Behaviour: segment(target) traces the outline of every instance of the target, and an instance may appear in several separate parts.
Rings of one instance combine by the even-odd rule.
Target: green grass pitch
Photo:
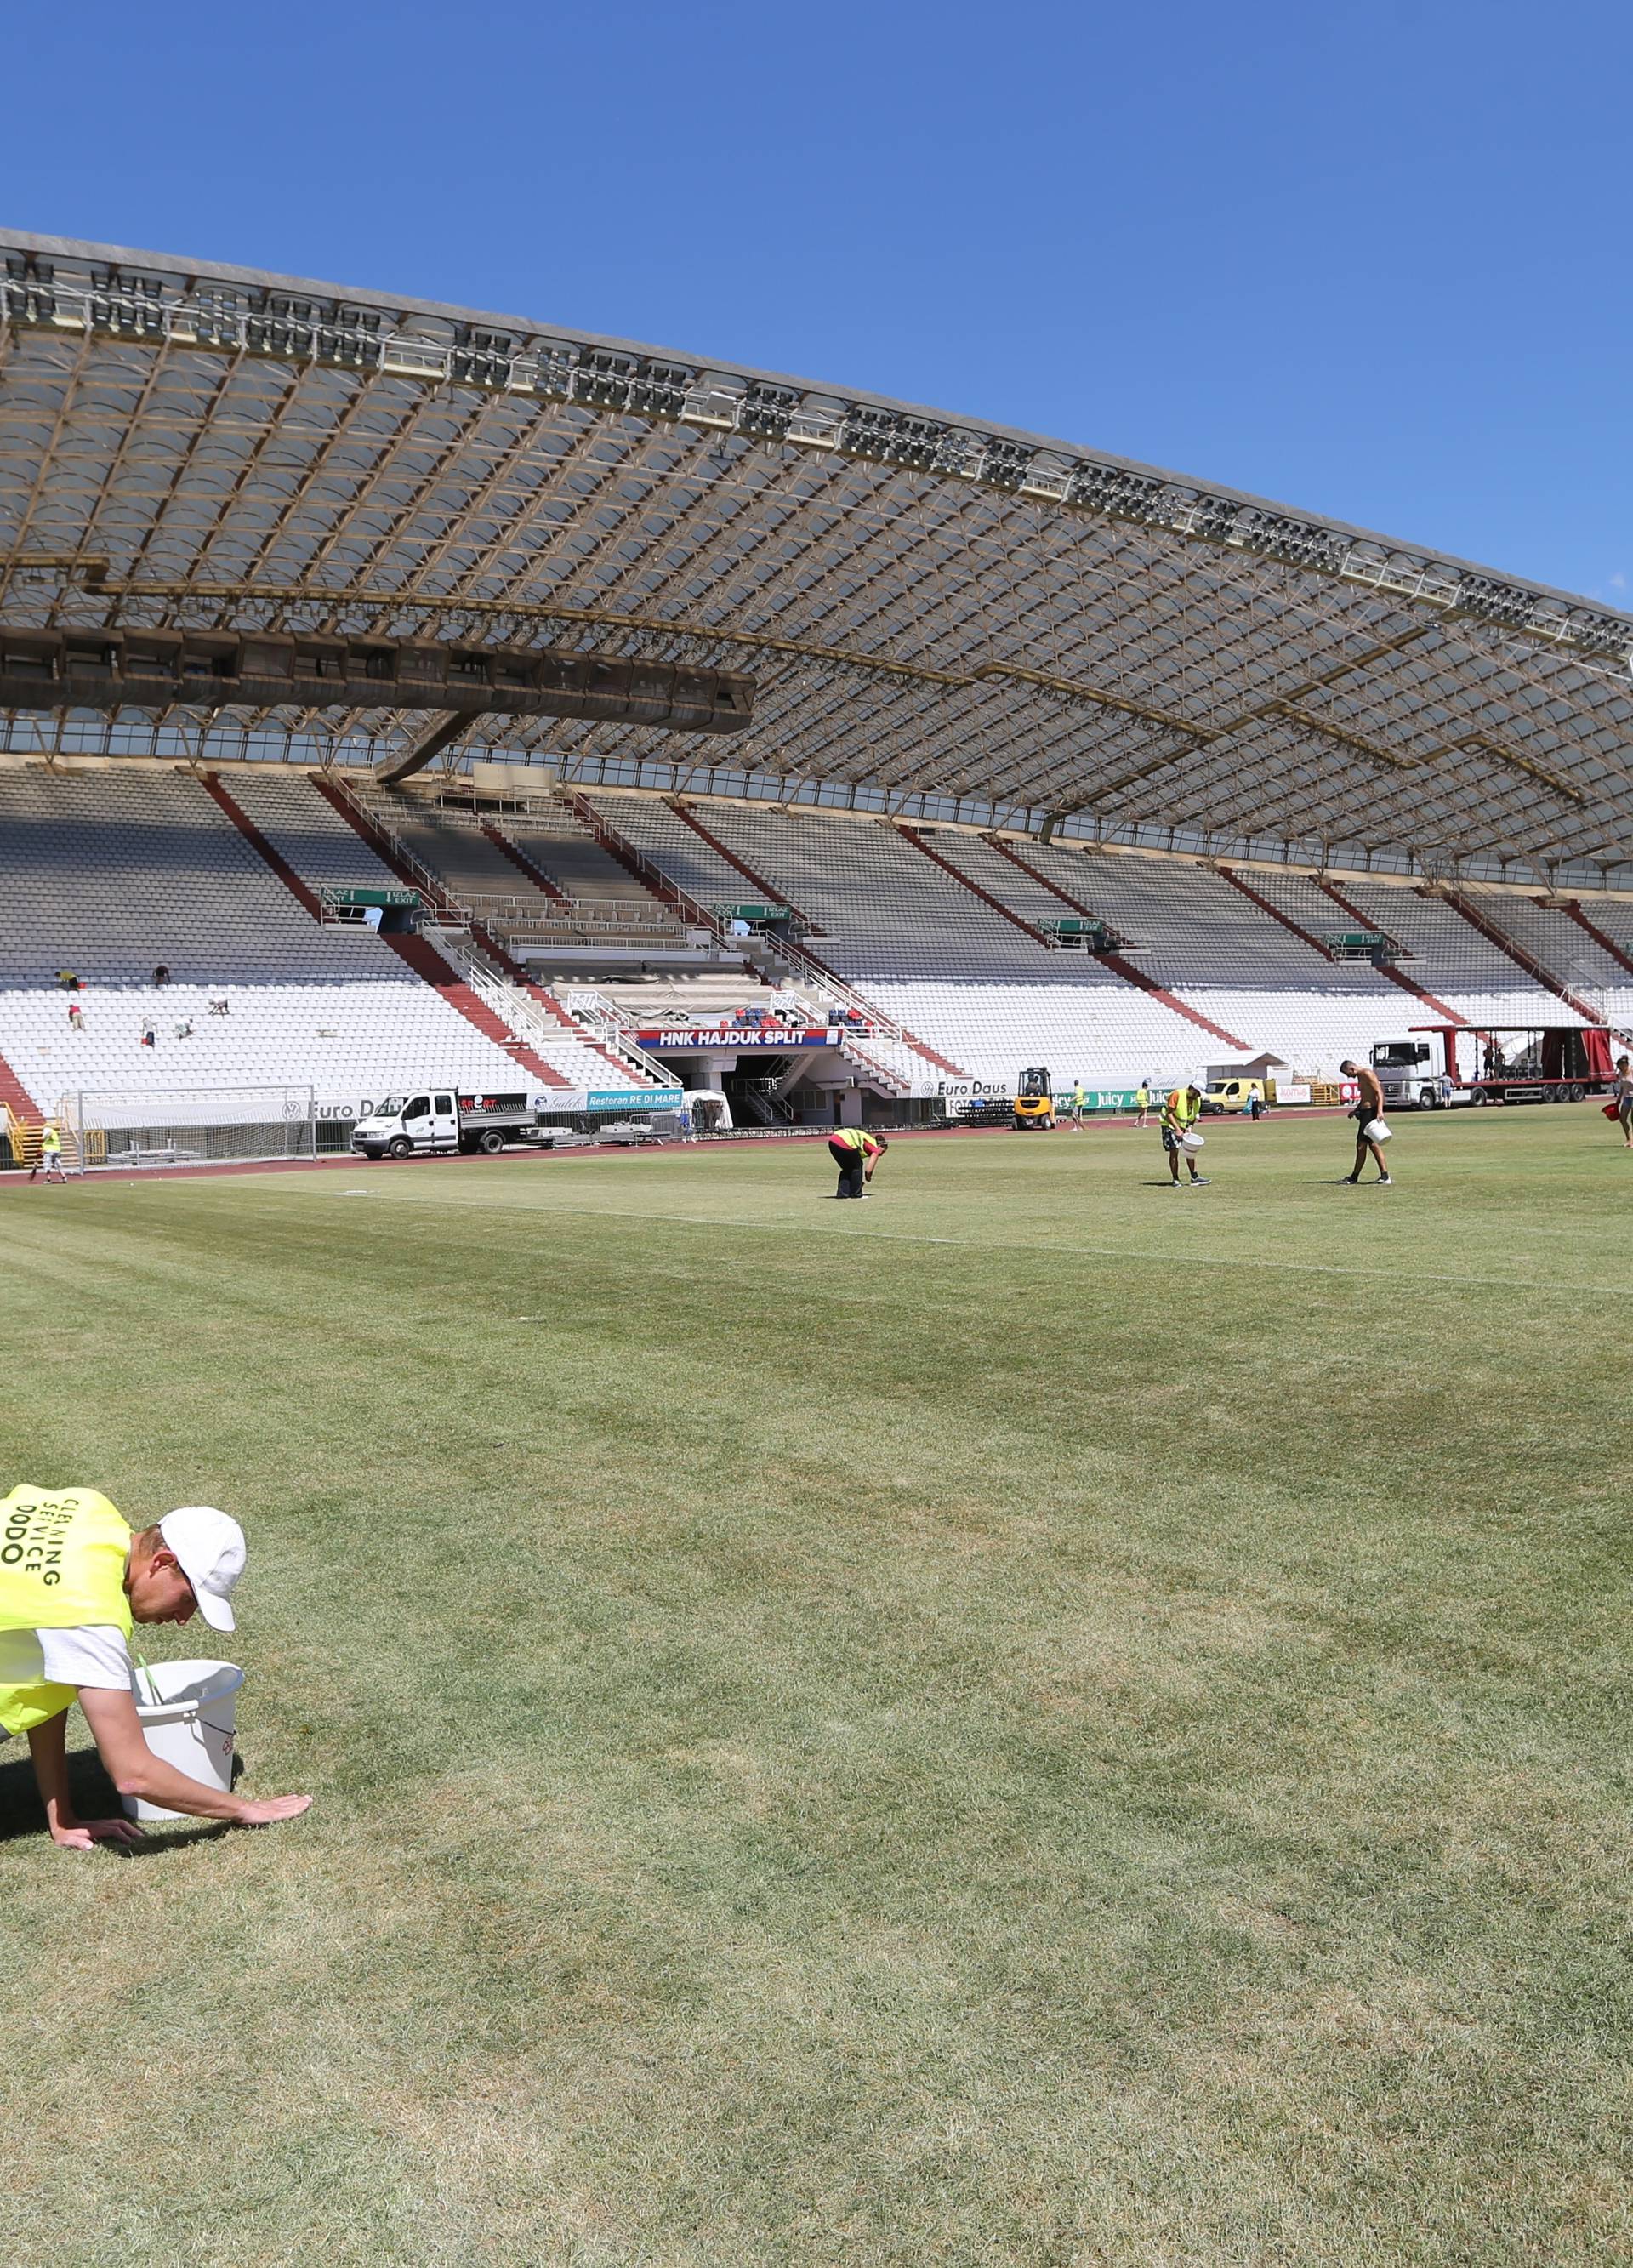
[[[258,1835],[156,1831],[139,1856],[57,1854],[40,1832],[22,1743],[0,1749],[7,2260],[22,2264],[535,2263],[570,2268],[1453,2268],[1631,2257],[1629,1327],[1633,1326],[1633,1160],[1588,1106],[1403,1121],[1393,1191],[1342,1189],[1350,1130],[1338,1120],[1210,1129],[1207,1189],[1168,1191],[1156,1137],[1124,1129],[898,1143],[867,1206],[837,1207],[826,1150],[804,1144],[3,1190],[5,1484],[94,1483],[139,1523],[182,1501],[220,1502],[247,1527],[239,1742],[254,1792],[313,1791],[306,1818]],[[201,1651],[195,1631],[157,1633],[151,1653]]]

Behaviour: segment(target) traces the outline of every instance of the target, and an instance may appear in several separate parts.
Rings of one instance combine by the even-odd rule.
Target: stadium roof
[[[751,731],[703,748],[651,727],[532,718],[482,730],[483,753],[547,751],[577,777],[746,792],[750,775],[823,801],[1015,825],[1078,813],[1072,832],[1234,850],[1567,874],[1633,860],[1633,620],[1565,594],[1313,515],[1068,445],[862,394],[501,316],[175,258],[0,231],[0,626],[262,627],[557,646],[747,672],[758,685]],[[276,711],[195,716],[5,719],[9,745],[214,753],[397,752],[417,727],[403,714]]]

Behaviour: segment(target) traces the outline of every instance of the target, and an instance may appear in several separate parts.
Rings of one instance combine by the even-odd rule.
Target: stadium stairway
[[[1364,928],[1379,931],[1410,958],[1411,974],[1398,968],[1395,975],[1438,1011],[1438,1020],[1461,1026],[1557,1022],[1556,994],[1537,982],[1503,948],[1471,924],[1444,896],[1406,884],[1347,878],[1341,888],[1325,877],[1321,887]]]
[[[14,1166],[30,1166],[36,1163],[43,1121],[40,1110],[4,1056],[0,1056],[0,1131],[4,1133]]]
[[[788,957],[797,968],[804,962],[815,976],[820,984],[841,996],[846,1005],[853,1004],[906,1049],[938,1071],[960,1079],[969,1076],[960,1064],[856,989],[828,957],[812,953],[807,940]],[[761,902],[786,905],[808,939],[810,934],[827,935],[820,923],[808,915],[795,897],[734,851],[705,822],[694,806],[677,796],[671,800],[675,814],[730,867],[754,887]]]
[[[1591,919],[1579,901],[1571,901],[1552,909],[1546,901],[1534,901],[1541,910],[1558,910],[1582,930],[1617,968],[1633,976],[1633,959],[1625,946],[1633,941],[1632,936],[1620,945],[1609,932],[1608,924]]]
[[[1446,884],[1437,895],[1537,983],[1587,1020],[1603,1025],[1608,1020],[1585,999],[1578,997],[1563,979],[1549,971],[1533,949],[1498,926],[1495,902],[1489,912],[1470,896]],[[1432,895],[1420,890],[1419,895]]]
[[[1401,941],[1343,893],[1323,874],[1310,877],[1312,886],[1331,900],[1363,932],[1379,929],[1389,945],[1400,949]],[[1379,973],[1398,989],[1410,994],[1436,1012],[1437,1015],[1457,1026],[1466,1021],[1459,1012],[1406,974],[1394,962],[1379,962]]]
[[[680,798],[611,793],[598,798],[565,789],[560,792],[608,852],[650,888],[668,897],[690,922],[721,936],[722,925],[710,903],[732,903],[747,881],[758,902],[786,905],[801,921],[805,918],[782,887],[725,850]],[[871,998],[858,992],[804,944],[776,939],[769,941],[793,982],[822,1007],[837,1006],[864,1017],[873,1028],[865,1037],[848,1033],[841,1046],[865,1080],[898,1097],[933,1093],[944,1076],[961,1081],[969,1076],[957,1063],[931,1049]],[[776,980],[744,963],[763,985]]]
[[[321,1109],[338,1114],[423,1071],[491,1087],[518,1084],[514,1057],[485,1036],[367,928],[319,923],[189,769],[124,761],[105,767],[0,766],[0,1050],[33,1112],[57,1110],[66,1094],[310,1086]],[[61,983],[65,969],[80,978],[77,990]]]
[[[1195,1008],[1176,992],[1171,991],[1115,951],[1094,956],[1109,972],[1144,991],[1163,1005],[1232,1047],[1245,1052],[1250,1044]],[[991,849],[1078,914],[1093,918],[1087,907],[1080,904],[1026,860],[1013,847],[993,836],[983,838]],[[1030,932],[1047,946],[1048,941],[1040,931]],[[934,857],[928,844],[920,840],[918,846]],[[979,886],[966,874],[967,886],[978,889]],[[904,829],[913,840],[912,830]]]
[[[408,969],[436,990],[444,1002],[546,1087],[567,1088],[572,1083],[523,1042],[511,1035],[500,1018],[427,940],[415,934],[381,932],[377,939]],[[320,900],[214,774],[204,777],[205,789],[314,921],[321,921]]]
[[[468,932],[481,954],[507,986],[535,1012],[526,1019],[533,1030],[535,1046],[548,1051],[548,1084],[567,1087],[645,1088],[655,1080],[635,1062],[612,1051],[591,1027],[571,1015],[549,989],[538,983],[488,925],[461,904],[455,890],[430,860],[440,848],[448,855],[454,846],[442,845],[434,824],[416,823],[416,842],[406,844],[394,836],[386,820],[362,802],[346,781],[314,775],[313,784],[347,827],[373,852],[392,879],[419,889],[446,924]],[[488,860],[500,861],[504,852],[480,829],[477,839]],[[464,987],[483,1015],[503,1022],[467,984]],[[474,856],[469,844],[460,843],[462,858]]]
[[[697,892],[715,889],[719,902],[730,902],[740,880],[721,863],[718,873],[699,872],[696,857],[688,861],[683,850],[697,848],[693,831],[678,810],[679,799],[625,795],[597,801],[585,792],[563,786],[556,793],[610,858],[660,902],[673,909],[688,926],[705,932],[724,946],[730,944],[724,920]],[[651,838],[656,834],[662,837],[656,846]],[[661,859],[651,854],[661,848]]]
[[[747,876],[709,845],[680,806],[679,799],[603,790],[597,798],[582,791],[565,788],[557,791],[614,858],[656,895],[674,905],[690,924],[717,932],[721,925],[711,904],[732,902]],[[787,902],[780,893],[767,902],[761,889],[761,902]]]
[[[676,816],[700,838],[727,870],[727,883],[747,881],[761,902],[784,905],[805,935],[822,934],[820,925],[809,916],[781,882],[746,861],[710,828],[695,807],[677,795],[670,801]]]
[[[1288,912],[1280,908],[1234,869],[1220,865],[1215,870],[1221,879],[1258,907],[1273,920],[1302,942],[1322,959],[1336,966],[1335,956],[1319,936],[1304,926]]]
[[[503,830],[512,848],[555,895],[570,901],[633,904],[662,915],[674,928],[673,906],[600,841],[597,828],[587,824],[572,800],[554,796],[548,810],[507,817]]]
[[[505,836],[497,823],[484,822],[480,828],[481,835],[542,895],[555,902],[565,902],[565,895],[551,880],[519,846]]]

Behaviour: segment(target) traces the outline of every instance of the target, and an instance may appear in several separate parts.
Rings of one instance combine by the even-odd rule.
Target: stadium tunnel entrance
[[[816,1030],[788,1035],[771,1027],[756,1034],[736,1031],[638,1035],[639,1044],[689,1092],[720,1091],[729,1099],[735,1124],[746,1127],[824,1127],[941,1116],[928,1103],[893,1095],[880,1081],[868,1079],[844,1049],[839,1033]]]

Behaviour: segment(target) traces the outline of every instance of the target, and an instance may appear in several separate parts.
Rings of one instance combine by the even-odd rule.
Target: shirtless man
[[[1346,1185],[1357,1185],[1369,1152],[1378,1167],[1378,1181],[1379,1186],[1393,1186],[1392,1176],[1386,1166],[1380,1145],[1372,1139],[1369,1130],[1373,1122],[1383,1116],[1383,1100],[1380,1085],[1374,1071],[1347,1059],[1339,1066],[1343,1076],[1357,1080],[1359,1101],[1351,1115],[1357,1124],[1357,1147],[1353,1171],[1343,1178]]]

